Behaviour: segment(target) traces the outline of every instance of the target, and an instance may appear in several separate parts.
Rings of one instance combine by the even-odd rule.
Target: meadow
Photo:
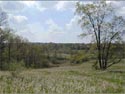
[[[117,4],[117,2],[104,0],[93,0],[88,2],[80,1],[76,2],[76,1],[67,2],[61,1],[50,2],[46,1],[42,2],[38,0],[39,2],[29,0],[24,2],[26,0],[17,2],[0,1],[0,94],[117,94],[125,94],[125,29],[125,18],[123,8],[125,8],[125,2],[121,2]]]
[[[58,67],[49,68],[39,69],[27,69],[23,71],[16,71],[12,72],[8,71],[0,71],[0,94],[5,94],[9,93],[14,94],[32,94],[30,93],[39,94],[113,94],[118,93],[116,94],[121,94],[125,93],[125,63],[123,62],[122,62],[119,64],[117,64],[108,69],[104,71],[96,70],[92,69],[92,62],[75,65],[65,65]]]

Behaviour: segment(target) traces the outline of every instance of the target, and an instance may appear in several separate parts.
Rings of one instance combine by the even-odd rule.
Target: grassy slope
[[[3,93],[14,93],[12,92],[18,93],[22,93],[27,94],[25,93],[51,94],[91,94],[96,93],[101,94],[105,93],[109,94],[118,93],[125,93],[125,63],[121,63],[114,66],[106,71],[101,71],[93,70],[91,67],[92,64],[88,63],[83,63],[85,64],[74,66],[65,66],[56,68],[44,69],[37,69],[27,70],[22,72],[16,76],[12,77],[12,76],[13,75],[8,72],[0,72],[0,94]]]

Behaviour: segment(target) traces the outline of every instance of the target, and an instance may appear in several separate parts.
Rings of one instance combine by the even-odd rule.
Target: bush
[[[43,60],[40,60],[32,64],[31,63],[31,68],[46,68],[50,67],[50,63],[49,60],[45,59],[41,59]]]
[[[71,60],[71,63],[73,63],[77,64],[82,63],[88,61],[89,61],[90,58],[89,55],[85,54],[77,53],[79,54],[74,54],[76,55],[72,56],[70,60]]]
[[[42,61],[42,66],[43,68],[47,68],[50,67],[50,64],[48,60],[46,59]]]
[[[0,65],[2,65],[2,69],[0,70],[9,70],[9,66],[7,62],[4,62]]]
[[[10,63],[9,66],[9,71],[19,71],[24,70],[25,66],[24,62],[23,61],[17,62],[18,61],[14,61]]]
[[[3,62],[2,65],[2,70],[14,71],[19,70],[23,70],[25,66],[23,61],[18,62],[14,60],[11,62]]]

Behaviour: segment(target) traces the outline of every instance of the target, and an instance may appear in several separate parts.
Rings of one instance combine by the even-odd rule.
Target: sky
[[[14,29],[16,34],[17,34],[26,38],[31,42],[46,42],[65,43],[87,43],[91,41],[91,37],[89,36],[88,36],[84,38],[77,37],[83,32],[82,30],[78,23],[79,16],[75,15],[74,14],[75,10],[75,6],[77,1],[0,1],[0,6],[3,11],[7,12],[8,16],[8,20],[10,27]],[[108,1],[106,2],[108,3],[112,2],[113,4],[117,10],[117,14],[120,15],[125,16],[125,1]],[[91,1],[82,1],[86,4],[87,3],[91,3]]]

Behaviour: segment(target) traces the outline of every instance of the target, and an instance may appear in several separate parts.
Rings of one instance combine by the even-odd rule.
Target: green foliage
[[[86,55],[84,51],[80,52],[79,52],[71,57],[71,63],[73,63],[77,64],[85,62],[89,60],[90,60],[90,56],[86,53]]]
[[[47,68],[50,67],[50,62],[46,59],[42,61],[42,66],[43,68]]]
[[[23,61],[18,62],[14,60],[13,62],[10,62],[9,67],[9,71],[21,71],[25,69],[25,65]]]
[[[122,53],[124,52],[123,48],[121,52],[118,52],[113,50],[112,52],[112,46],[114,46],[113,43],[120,44],[119,46],[120,48],[123,43],[122,44],[122,39],[123,33],[121,33],[125,31],[124,25],[125,27],[125,21],[124,17],[120,16],[117,16],[115,13],[114,6],[113,8],[112,4],[107,4],[106,0],[101,0],[99,1],[94,1],[90,4],[86,4],[79,2],[77,3],[76,8],[76,13],[79,17],[80,15],[79,23],[84,32],[83,34],[82,34],[84,38],[84,35],[89,35],[93,36],[92,41],[93,39],[96,44],[97,54],[97,59],[99,67],[102,70],[104,70],[113,65],[117,63],[118,61],[115,59],[121,59],[121,57],[119,58],[120,55],[117,54]],[[113,60],[115,61],[113,61],[109,60],[113,58],[110,57],[114,57]],[[107,20],[105,19],[110,18],[112,19]],[[115,58],[114,55],[115,54],[116,57]]]
[[[25,69],[25,63],[22,61],[18,62],[14,60],[13,61],[8,63],[9,62],[3,62],[2,67],[3,69],[2,70],[16,71],[23,70]]]

